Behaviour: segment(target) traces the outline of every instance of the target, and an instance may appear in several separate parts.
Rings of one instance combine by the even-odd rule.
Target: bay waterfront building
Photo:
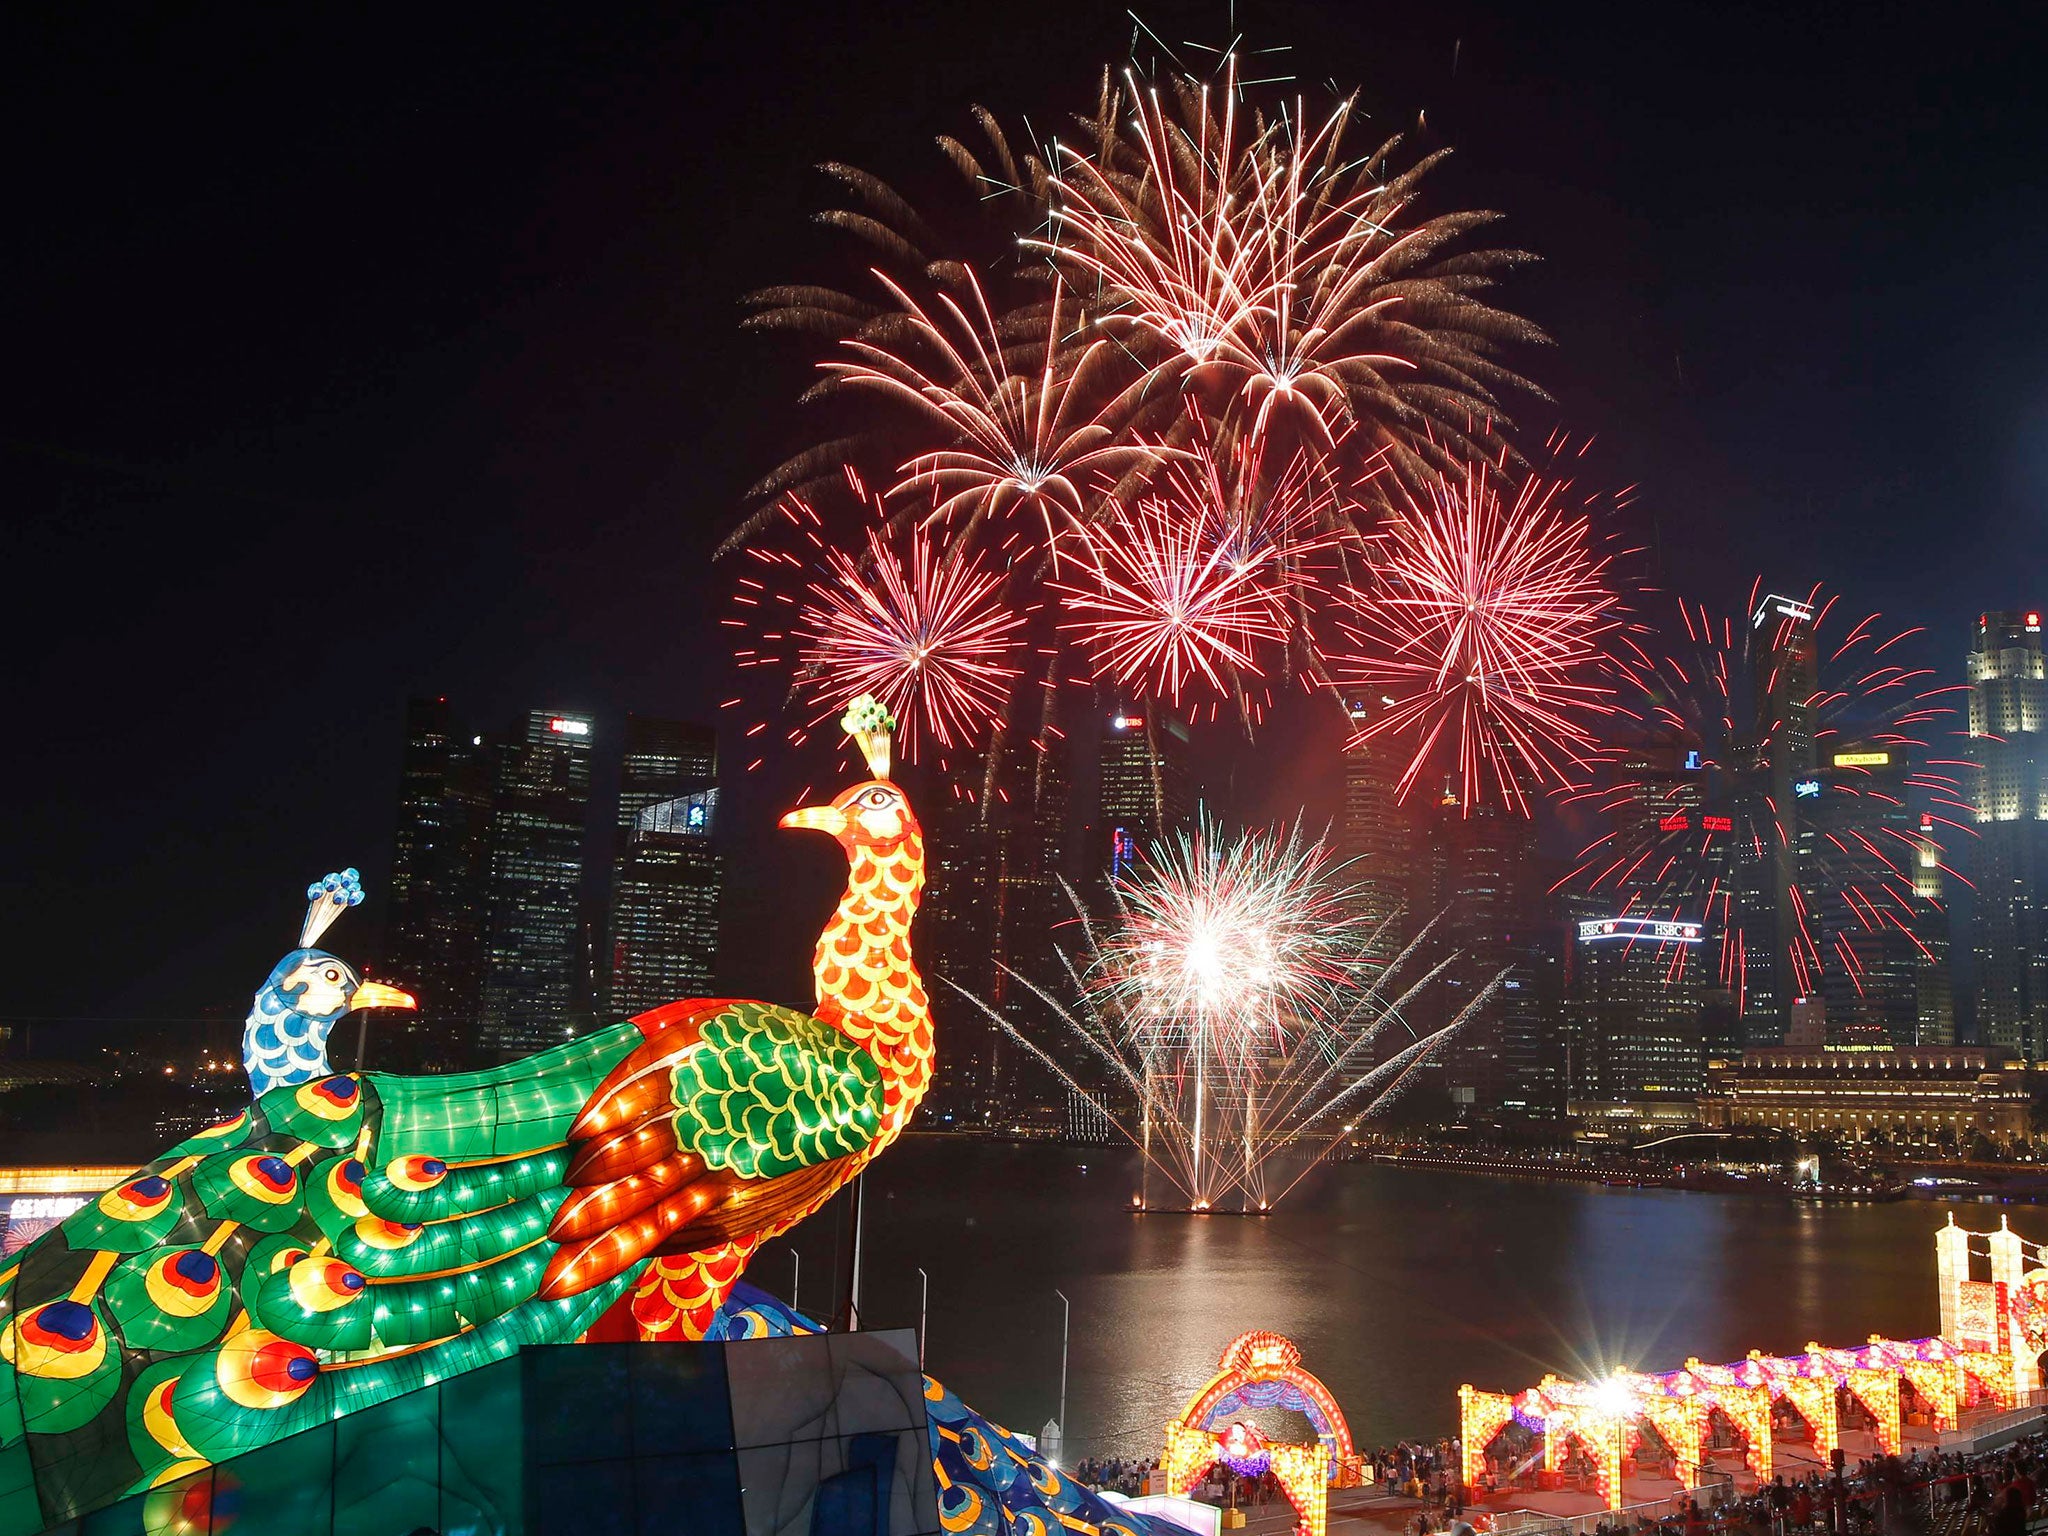
[[[1753,1051],[1711,1070],[1699,1103],[1700,1120],[1708,1129],[1771,1129],[1803,1136],[1830,1134],[1857,1141],[1880,1131],[1891,1143],[1967,1151],[1975,1134],[2003,1147],[2026,1137],[2031,1093],[2025,1061],[1998,1048],[1934,1047],[1901,1048],[1873,1045]]]

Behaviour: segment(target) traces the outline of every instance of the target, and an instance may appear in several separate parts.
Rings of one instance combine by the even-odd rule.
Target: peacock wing
[[[124,1494],[535,1343],[574,1340],[624,1291],[625,1280],[564,1302],[537,1299],[549,1215],[565,1196],[566,1132],[599,1083],[644,1037],[631,1021],[492,1072],[426,1079],[339,1075],[267,1093],[248,1110],[189,1139],[80,1210],[0,1272],[0,1529],[39,1529]]]
[[[650,1040],[616,1068],[571,1129],[570,1195],[554,1218],[550,1232],[562,1245],[542,1285],[543,1295],[566,1295],[609,1279],[656,1252],[689,1252],[747,1236],[780,1231],[822,1203],[850,1174],[881,1128],[884,1105],[880,1068],[873,1056],[823,1020],[761,1002],[727,1001]]]

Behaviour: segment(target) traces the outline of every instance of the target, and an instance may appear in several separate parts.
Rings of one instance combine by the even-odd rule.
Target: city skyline
[[[921,116],[850,119],[842,108],[732,151],[708,131],[765,83],[742,47],[731,80],[686,109],[658,87],[688,54],[675,35],[619,26],[584,53],[595,73],[573,85],[553,69],[554,24],[509,16],[495,72],[370,68],[346,38],[327,57],[399,104],[448,89],[489,149],[472,181],[406,165],[411,140],[396,129],[352,122],[346,157],[303,152],[333,115],[280,111],[274,146],[233,157],[188,153],[230,131],[262,75],[245,70],[216,117],[156,114],[203,179],[141,183],[104,141],[85,137],[28,182],[55,215],[22,344],[39,388],[7,453],[16,503],[41,508],[56,564],[15,618],[31,657],[65,635],[75,667],[29,668],[21,703],[50,741],[36,824],[15,829],[8,932],[64,963],[24,975],[13,1006],[34,1019],[184,1016],[237,991],[270,894],[383,840],[389,711],[406,692],[445,687],[495,718],[537,698],[703,719],[728,691],[724,677],[689,660],[717,644],[695,562],[731,525],[745,481],[786,441],[776,420],[803,363],[733,329],[732,302],[761,269],[822,268],[806,161],[842,152],[900,176],[974,99],[1004,110],[1085,90],[1070,64],[1079,43],[1108,59],[1129,47],[1128,21],[1080,9],[996,71],[975,28],[944,21],[889,58],[866,56],[857,26],[840,40],[884,82],[945,59],[950,93]],[[1568,426],[1599,433],[1588,467],[1606,485],[1639,482],[1637,534],[1661,567],[1730,591],[1758,565],[1780,589],[1820,576],[1928,634],[1945,672],[1976,612],[2038,599],[1980,581],[2033,528],[2036,337],[1978,316],[2008,246],[1971,237],[1994,207],[2005,239],[2040,213],[2017,156],[2033,98],[1998,85],[2024,51],[1925,38],[1904,11],[1878,11],[1851,34],[1809,20],[1772,29],[1792,95],[1727,67],[1736,39],[1678,18],[1607,29],[1588,16],[1272,20],[1307,55],[1340,57],[1381,121],[1454,146],[1454,189],[1506,211],[1509,237],[1547,258],[1525,292],[1558,344],[1537,369]],[[261,335],[279,292],[190,235],[169,243],[161,275],[103,314],[106,259],[63,232],[76,187],[110,179],[132,195],[101,201],[168,230],[183,203],[248,207],[325,274],[335,395],[269,386],[284,351],[250,373],[179,315],[217,313],[219,335]],[[248,647],[231,626],[239,584],[325,569],[326,552],[347,571],[351,639],[331,646]],[[672,176],[738,196],[766,174],[775,208],[686,284],[666,275],[688,240],[646,178]],[[1930,80],[1975,80],[1966,107],[1899,144],[1829,131],[1784,166],[1786,102],[1825,121],[1886,123]],[[314,255],[332,196],[371,230],[430,229],[438,256],[369,267]],[[818,753],[737,775],[728,819],[753,826],[827,772]],[[1590,123],[1513,88],[1520,67],[1609,82]],[[17,99],[32,108],[88,64],[61,29],[16,54],[48,65]],[[133,882],[182,883],[194,896],[135,936],[119,918]],[[299,689],[335,700],[312,752],[293,748]],[[544,377],[593,376],[615,383],[565,416]],[[158,761],[146,797],[132,791],[134,740],[182,742]],[[804,867],[805,853],[761,839],[762,886]],[[140,333],[183,372],[104,361]],[[144,100],[158,72],[119,46],[91,65],[135,72]],[[1932,429],[1903,429],[1930,376],[1943,381]],[[548,367],[490,365],[530,330]],[[168,46],[233,52],[278,42],[190,35]],[[430,28],[417,39],[422,66],[468,41]],[[120,678],[117,705],[86,707],[81,679]],[[1207,36],[1217,19],[1191,8],[1169,30]],[[152,958],[140,973],[105,960],[139,943]],[[1816,210],[1803,185],[1841,185],[1849,195]],[[125,619],[80,628],[68,616],[108,606]],[[1720,124],[1711,151],[1700,138],[1665,122]],[[274,155],[287,156],[303,193],[282,191]],[[260,763],[257,792],[217,787]],[[1766,227],[1789,242],[1764,258],[1752,233]],[[1792,298],[1751,302],[1774,273]],[[218,301],[167,304],[163,283]],[[495,248],[530,252],[526,282]],[[346,169],[357,152],[389,185]],[[454,184],[466,221],[439,207]]]

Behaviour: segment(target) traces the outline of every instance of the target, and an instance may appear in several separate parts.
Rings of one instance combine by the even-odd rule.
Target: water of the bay
[[[1134,1215],[1135,1158],[1126,1152],[910,1136],[879,1162],[868,1183],[863,1298],[868,1326],[916,1325],[922,1268],[929,1274],[928,1371],[989,1417],[1030,1433],[1059,1410],[1062,1292],[1072,1301],[1067,1423],[1072,1451],[1157,1454],[1163,1424],[1214,1371],[1222,1346],[1248,1328],[1270,1328],[1295,1339],[1367,1444],[1454,1432],[1458,1384],[1517,1391],[1543,1375],[1677,1367],[1691,1354],[1710,1362],[1884,1335],[1912,1339],[1938,1330],[1933,1235],[1952,1208],[1963,1225],[1992,1229],[2004,1213],[2029,1240],[2048,1240],[2048,1209],[1934,1203],[1836,1204],[1523,1180],[1359,1162],[1319,1169],[1270,1217]],[[799,1303],[824,1311],[845,1226],[836,1207],[755,1258],[751,1279],[787,1296],[794,1241],[802,1254]]]

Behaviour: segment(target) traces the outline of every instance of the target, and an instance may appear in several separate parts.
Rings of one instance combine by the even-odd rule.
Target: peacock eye
[[[879,789],[875,789],[868,792],[865,798],[870,805],[878,808],[888,805],[890,797],[886,791]]]
[[[329,968],[325,973],[325,980],[331,984],[339,983],[340,975],[337,969]]]

